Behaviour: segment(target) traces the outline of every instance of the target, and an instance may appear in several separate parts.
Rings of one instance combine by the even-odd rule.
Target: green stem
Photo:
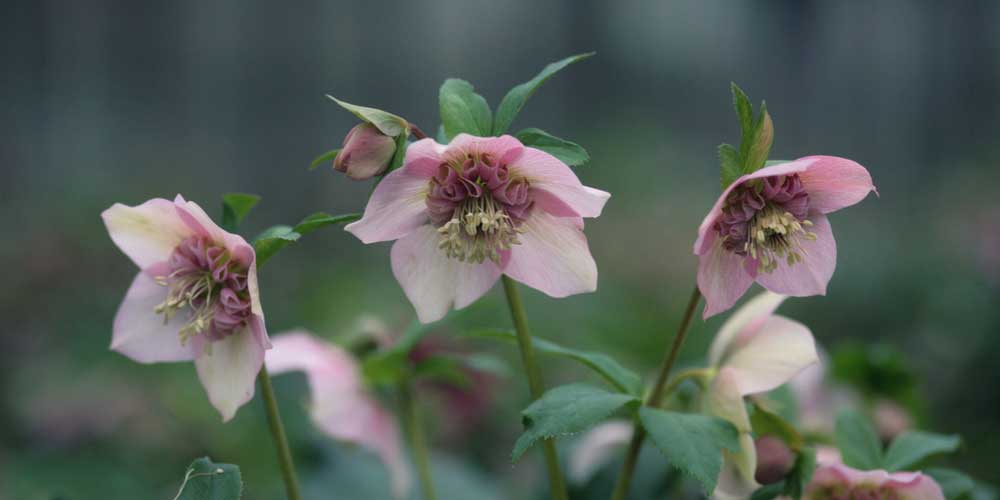
[[[268,419],[269,428],[276,446],[278,459],[286,489],[288,500],[301,500],[301,496],[291,453],[269,375],[266,368],[262,366],[257,378],[259,383]]]
[[[430,467],[429,454],[424,431],[411,386],[408,382],[404,381],[399,383],[400,415],[404,429],[404,432],[408,439],[413,461],[418,474],[423,500],[437,500],[433,483],[433,478]]]
[[[530,392],[533,401],[539,399],[544,391],[544,387],[534,353],[531,336],[528,329],[526,314],[515,282],[505,274],[502,279],[504,288],[515,329],[522,360],[528,380]],[[554,443],[551,439],[547,439],[542,442],[549,478],[551,496],[553,500],[567,500],[568,496]]]
[[[701,297],[700,290],[695,286],[682,319],[667,355],[660,367],[655,384],[645,403],[646,406],[657,407],[661,403],[664,392],[664,387],[684,341],[697,305]],[[645,430],[637,423],[626,455],[624,464],[616,483],[612,498],[614,500],[625,500],[629,491],[641,447],[646,435]]]

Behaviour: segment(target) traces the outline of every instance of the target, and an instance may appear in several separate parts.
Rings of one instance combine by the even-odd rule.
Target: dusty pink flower
[[[597,270],[583,233],[583,217],[598,217],[610,194],[583,185],[567,165],[545,152],[525,146],[511,136],[482,138],[460,133],[447,147],[427,138],[409,145],[403,167],[387,175],[374,191],[362,219],[345,227],[365,243],[396,240],[391,252],[392,270],[423,323],[441,319],[451,307],[459,309],[471,304],[489,290],[503,274],[556,298],[596,290]]]
[[[198,374],[211,402],[227,421],[233,417],[237,409],[253,397],[255,378],[263,362],[264,351],[270,348],[258,292],[254,249],[241,237],[223,230],[195,203],[185,201],[179,194],[173,202],[158,198],[134,207],[116,204],[101,214],[113,242],[140,268],[114,319],[111,348],[141,363],[169,362],[194,360]]]
[[[408,466],[402,451],[402,446],[395,418],[378,401],[364,384],[359,363],[345,350],[320,340],[305,331],[294,331],[275,336],[273,349],[265,360],[269,371],[276,374],[292,371],[305,371],[311,394],[310,411],[312,421],[322,432],[337,440],[357,444],[377,454],[389,470],[393,493],[398,497],[405,497],[410,487],[411,480]]]
[[[839,463],[822,465],[816,470],[802,498],[809,500],[845,500],[866,499],[921,500],[944,500],[943,492],[934,479],[919,472],[903,472],[889,473],[883,470],[860,471]]]
[[[373,125],[369,123],[360,123],[350,130],[344,140],[342,149],[334,160],[334,169],[345,173],[349,177],[356,180],[365,180],[382,173],[388,166],[396,148],[394,138],[386,135]]]
[[[705,318],[729,309],[755,281],[773,292],[791,296],[823,295],[836,266],[836,245],[826,214],[857,203],[875,189],[868,171],[856,162],[838,157],[813,156],[767,167],[739,178],[724,191],[701,224],[693,252],[699,256],[698,285],[706,301]]]

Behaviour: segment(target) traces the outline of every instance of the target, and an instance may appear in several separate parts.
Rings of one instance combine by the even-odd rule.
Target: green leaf
[[[779,496],[784,494],[785,481],[781,481],[766,485],[759,488],[752,493],[749,498],[751,500],[771,500]]]
[[[741,133],[741,142],[740,157],[745,159],[746,151],[741,144],[747,143],[752,134],[753,128],[753,112],[752,105],[747,96],[734,82],[731,82],[731,90],[733,97],[733,103],[740,123]]]
[[[718,148],[718,153],[720,162],[721,172],[720,177],[723,191],[737,179],[742,175],[742,169],[738,151],[732,145],[726,144],[721,144]]]
[[[468,388],[471,384],[471,380],[464,364],[461,359],[455,356],[446,354],[439,354],[430,356],[418,362],[414,368],[414,375],[419,378],[428,379],[437,382],[441,382],[453,386],[464,388]]]
[[[704,415],[672,412],[646,407],[639,410],[640,421],[655,444],[668,459],[671,464],[701,483],[707,495],[711,495],[715,488],[717,479],[722,466],[722,450],[739,451],[738,431],[732,424],[721,418]]]
[[[917,431],[908,431],[895,438],[888,448],[884,458],[884,468],[890,472],[908,470],[929,456],[941,453],[948,453],[956,451],[962,442],[958,435],[946,435]]]
[[[769,155],[773,141],[774,132],[773,127],[773,123],[764,103],[761,103],[760,115],[754,124],[754,128],[744,161],[744,174],[749,174],[763,167]]]
[[[589,155],[584,148],[573,142],[553,136],[542,130],[535,128],[529,128],[520,131],[515,135],[524,145],[539,149],[548,153],[570,166],[577,166],[586,163],[589,159]]]
[[[474,91],[474,87],[469,82],[459,79],[447,79],[440,88],[439,95],[440,114],[446,135],[449,140],[461,133],[466,133],[477,136],[490,136],[492,116],[490,109],[485,99]]]
[[[374,125],[379,131],[388,136],[395,137],[408,134],[409,125],[406,120],[398,116],[378,109],[356,105],[339,100],[333,96],[327,95],[327,97],[363,121]]]
[[[292,229],[301,235],[307,234],[327,225],[339,224],[352,222],[360,219],[363,215],[358,213],[347,214],[336,216],[332,216],[323,212],[317,212],[306,217]]]
[[[361,214],[349,214],[338,216],[333,216],[320,212],[308,216],[295,226],[277,225],[269,228],[254,238],[253,243],[257,261],[257,268],[261,266],[275,254],[286,246],[298,240],[303,235],[327,225],[351,222],[360,219]]]
[[[222,227],[232,232],[236,230],[243,219],[261,199],[258,195],[239,193],[231,193],[222,195],[223,201],[223,206]]]
[[[804,439],[794,426],[776,413],[772,412],[758,404],[754,403],[753,408],[753,412],[750,417],[751,422],[751,426],[755,435],[759,436],[766,435],[771,435],[779,438],[785,442],[792,450],[797,451],[804,445]]]
[[[975,487],[975,481],[964,473],[953,469],[945,468],[929,468],[922,472],[933,478],[941,488],[944,495],[947,500],[955,500],[963,497],[971,493]]]
[[[643,385],[640,376],[634,372],[625,368],[612,358],[602,353],[571,349],[541,338],[533,337],[532,343],[535,350],[542,354],[555,355],[569,358],[582,364],[593,370],[618,391],[640,397],[643,391]],[[517,342],[517,335],[513,330],[499,329],[492,330],[480,330],[471,334],[476,336],[506,340],[512,342]]]
[[[783,495],[791,498],[795,500],[799,500],[812,478],[817,466],[816,450],[812,448],[802,448],[799,452],[793,467],[786,477],[784,481]]]
[[[341,150],[342,149],[338,148],[324,153],[314,158],[310,164],[309,169],[311,171],[316,169],[319,165],[324,164],[328,164],[332,165]]]
[[[523,419],[526,430],[518,439],[512,453],[512,461],[517,461],[538,439],[546,439],[578,433],[588,429],[606,418],[623,407],[628,407],[633,411],[640,403],[639,398],[629,395],[609,392],[599,388],[584,384],[572,384],[557,387],[549,390],[522,412]]]
[[[572,56],[546,66],[540,73],[530,80],[516,86],[509,91],[498,106],[492,129],[494,135],[498,136],[506,132],[515,118],[519,113],[528,99],[536,91],[538,87],[552,76],[569,65],[593,56],[596,52],[591,52]]]
[[[872,470],[882,468],[882,450],[880,441],[870,423],[859,413],[849,410],[844,410],[837,416],[835,430],[835,441],[841,453],[844,464],[860,470]]]
[[[243,486],[239,467],[231,464],[214,463],[207,456],[194,461],[187,470],[175,500],[237,500],[241,498]]]

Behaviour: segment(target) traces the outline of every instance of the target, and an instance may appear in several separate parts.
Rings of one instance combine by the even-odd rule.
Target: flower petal
[[[537,209],[521,226],[524,232],[518,236],[522,244],[512,246],[510,259],[504,270],[505,274],[522,283],[543,292],[552,297],[559,298],[581,293],[596,291],[598,274],[596,264],[590,253],[586,238],[582,230],[584,222],[579,218],[558,218]]]
[[[402,168],[409,175],[428,180],[437,173],[439,165],[443,162],[443,155],[447,148],[447,146],[439,144],[434,139],[426,138],[417,141],[411,144],[407,147]]]
[[[705,299],[706,304],[703,313],[704,319],[731,308],[753,283],[752,277],[748,274],[743,265],[743,257],[727,251],[723,248],[721,240],[715,239],[710,251],[699,256],[699,263],[697,277],[698,287]]]
[[[811,210],[826,214],[856,204],[862,200],[871,192],[878,192],[873,184],[870,173],[861,165],[851,160],[830,156],[812,156],[801,159],[812,162],[806,170],[802,171],[799,175],[803,185],[809,195],[809,205]]]
[[[137,206],[132,207],[117,203],[102,213],[102,218],[112,240],[139,268],[145,269],[157,263],[166,261],[179,243],[193,234],[192,230],[179,217],[173,203],[165,199],[155,198]]]
[[[448,146],[448,151],[445,156],[451,156],[464,157],[475,153],[488,154],[498,160],[511,161],[520,156],[525,148],[519,140],[509,135],[505,135],[498,137],[483,137],[473,136],[465,133],[461,133],[452,139]]]
[[[746,500],[760,485],[754,478],[757,462],[756,452],[753,439],[749,433],[741,433],[739,437],[740,452],[734,453],[723,449],[723,466],[720,472],[713,498],[720,500]]]
[[[883,470],[860,471],[842,464],[820,466],[815,472],[812,480],[807,488],[807,494],[812,491],[834,488],[849,494],[856,488],[859,493],[873,493],[872,489],[883,489],[893,492],[891,496],[905,500],[944,500],[944,495],[939,485],[930,477],[917,472],[905,472],[889,473]]]
[[[579,484],[584,484],[606,463],[617,453],[618,449],[628,443],[632,435],[634,426],[629,422],[617,420],[603,423],[591,429],[578,441],[570,457],[568,474],[573,481]]]
[[[738,340],[747,335],[752,335],[764,322],[778,307],[786,297],[766,290],[747,302],[730,316],[718,331],[709,351],[710,366],[719,366],[723,358],[732,352],[739,344]]]
[[[582,217],[597,217],[601,214],[603,207],[611,195],[607,192],[585,186],[580,181],[570,167],[549,154],[534,148],[526,147],[523,153],[509,165],[511,172],[526,177],[533,190],[541,190],[547,192],[567,205]]]
[[[155,313],[154,308],[165,300],[167,292],[165,287],[159,285],[145,273],[141,272],[136,275],[119,308],[113,323],[113,336],[110,348],[140,363],[183,361],[193,359],[192,346],[181,346],[179,331],[186,321],[184,314],[177,314],[168,322],[164,322],[164,316]]]
[[[195,233],[205,237],[214,242],[221,244],[227,243],[227,235],[237,236],[227,232],[217,225],[198,204],[190,201],[186,201],[179,193],[174,199],[175,209],[180,217],[188,226]]]
[[[232,419],[238,408],[253,398],[255,379],[264,361],[266,340],[262,335],[262,329],[252,326],[228,336],[221,340],[210,343],[210,352],[203,350],[195,360],[198,375],[212,405],[221,413],[224,422]]]
[[[418,318],[423,323],[433,322],[443,317],[451,307],[458,309],[468,306],[492,288],[501,275],[500,267],[488,259],[480,264],[463,262],[449,257],[438,246],[440,236],[431,225],[423,225],[397,241],[391,249],[391,260],[393,273],[416,310]]]
[[[368,202],[362,219],[348,225],[344,228],[367,244],[398,239],[410,234],[413,230],[427,222],[426,199],[429,188],[427,178],[411,173],[409,169],[403,168],[391,172],[379,183]]]
[[[799,323],[781,316],[769,316],[760,327],[758,332],[743,346],[735,350],[723,363],[725,370],[733,372],[740,395],[747,395],[771,390],[787,382],[805,368],[819,361],[812,335],[808,328]]]
[[[751,431],[751,427],[746,407],[743,402],[743,395],[740,390],[739,374],[736,370],[726,367],[722,367],[714,378],[709,388],[708,395],[705,399],[703,405],[706,412],[724,419],[730,422],[742,433],[747,433]]]
[[[803,261],[790,266],[782,261],[772,273],[759,273],[756,278],[757,282],[767,289],[780,294],[801,297],[817,295],[825,295],[827,285],[833,274],[836,266],[836,243],[828,219],[823,215],[817,213],[810,216],[813,226],[810,230],[816,235],[816,241],[802,240],[802,246],[806,253],[803,257]]]

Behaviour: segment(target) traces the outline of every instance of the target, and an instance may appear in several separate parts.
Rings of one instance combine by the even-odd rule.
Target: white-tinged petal
[[[429,186],[427,178],[411,173],[406,167],[389,173],[378,185],[369,200],[361,219],[346,226],[345,230],[353,234],[366,244],[397,239],[404,237],[428,221],[426,202]]]
[[[141,269],[145,269],[155,264],[166,261],[180,242],[194,234],[177,213],[174,203],[164,199],[156,198],[134,207],[117,203],[103,212],[102,217],[111,238],[118,247]]]
[[[192,345],[181,346],[179,331],[188,319],[183,311],[176,315],[168,322],[164,322],[164,316],[155,312],[155,307],[165,300],[168,289],[156,283],[154,279],[141,272],[136,275],[119,308],[113,323],[113,336],[110,348],[140,363],[184,361],[193,359]]]
[[[771,390],[787,382],[805,368],[819,361],[813,336],[808,328],[798,322],[779,316],[772,316],[767,318],[755,335],[723,361],[723,370],[733,373],[740,395],[747,395]]]
[[[262,329],[248,327],[232,334],[219,341],[210,342],[209,351],[202,351],[195,360],[198,375],[211,403],[221,413],[224,422],[232,419],[238,408],[253,398],[256,377],[264,361],[265,345],[266,340],[262,335]]]
[[[754,478],[756,470],[756,452],[753,439],[749,433],[741,433],[739,440],[741,452],[733,453],[723,449],[723,467],[718,478],[716,489],[713,493],[713,498],[721,500],[747,500],[753,492],[761,486]]]
[[[598,274],[596,263],[590,253],[586,238],[582,230],[583,222],[581,218],[558,218],[537,209],[519,228],[524,231],[518,236],[521,243],[512,247],[509,261],[503,272],[516,280],[556,298],[596,291]]]
[[[763,323],[767,317],[774,313],[786,297],[766,290],[747,302],[732,314],[720,328],[709,350],[709,359],[711,366],[718,367],[725,356],[729,354],[740,345],[739,339],[752,335]]]
[[[749,417],[740,391],[739,372],[729,368],[721,368],[710,385],[707,395],[703,403],[705,412],[727,420],[731,423],[742,433],[751,432],[751,427]]]

